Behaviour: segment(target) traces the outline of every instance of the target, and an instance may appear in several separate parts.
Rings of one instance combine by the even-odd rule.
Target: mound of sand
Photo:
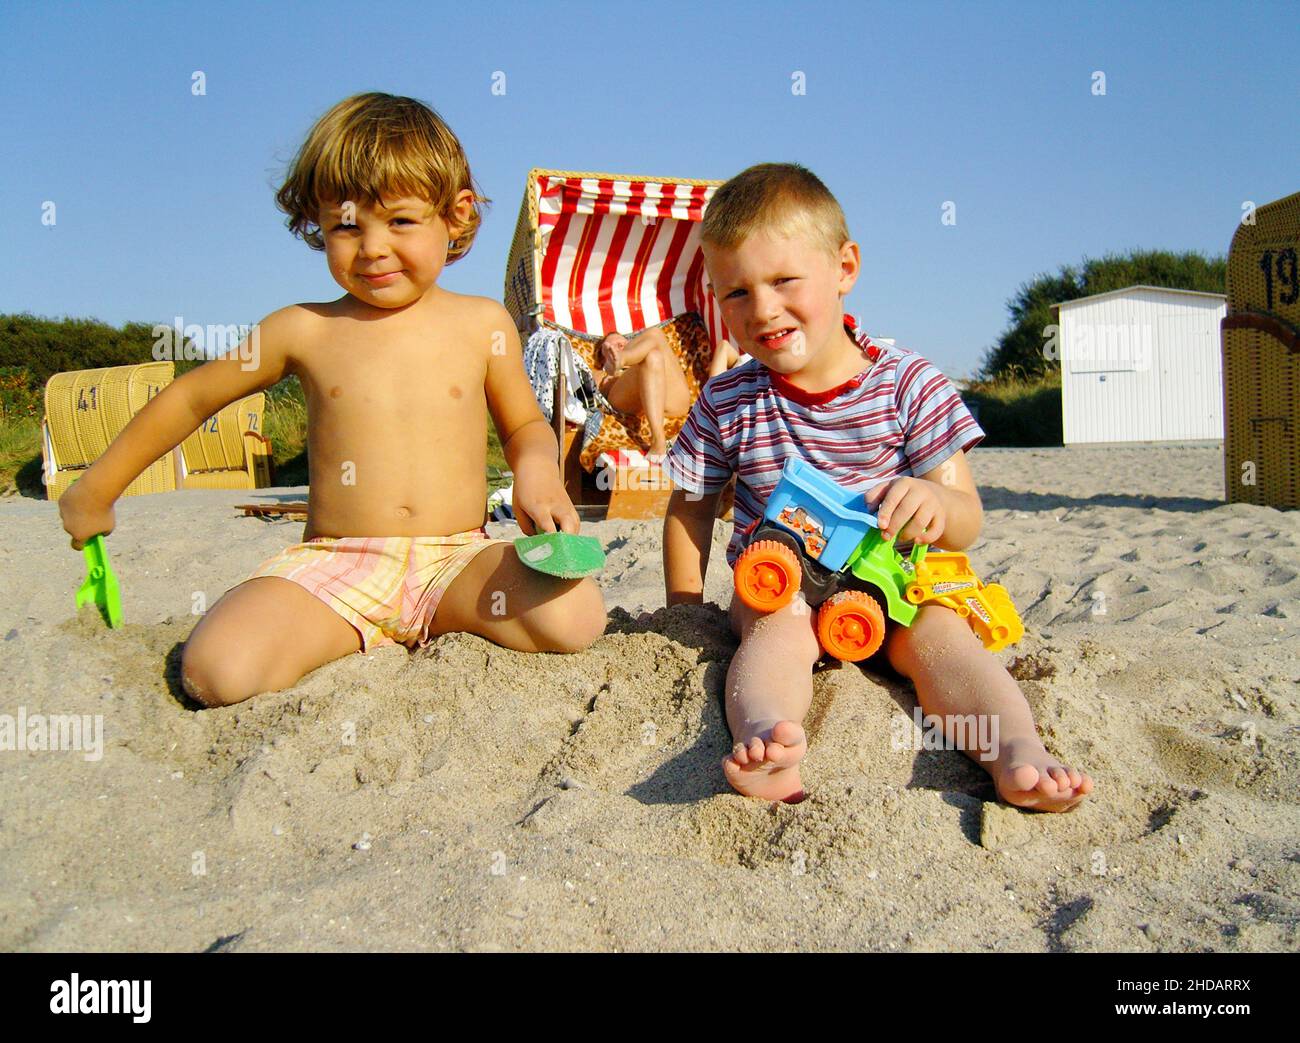
[[[244,519],[228,508],[249,493],[198,492],[123,500],[109,545],[124,588],[125,628],[110,633],[89,609],[71,612],[82,564],[59,529],[52,503],[0,503],[8,537],[0,548],[3,713],[102,715],[103,757],[72,751],[0,751],[0,949],[681,949],[1294,950],[1300,913],[1297,684],[1300,680],[1300,514],[1223,503],[1218,449],[1148,448],[1118,450],[977,450],[971,461],[987,507],[984,537],[971,551],[977,570],[1011,590],[1026,622],[1025,640],[1002,655],[1028,695],[1049,748],[1099,780],[1095,796],[1068,816],[1029,815],[997,804],[984,772],[955,752],[898,749],[896,720],[916,705],[907,683],[850,666],[816,674],[803,805],[766,805],[729,792],[718,766],[731,744],[719,702],[733,642],[721,609],[730,594],[718,523],[706,607],[663,608],[658,524],[608,521],[585,527],[607,546],[610,629],[587,654],[522,656],[467,635],[447,635],[415,654],[394,646],[324,666],[291,689],[226,709],[197,712],[180,694],[176,664],[195,615],[301,530],[299,524]]]

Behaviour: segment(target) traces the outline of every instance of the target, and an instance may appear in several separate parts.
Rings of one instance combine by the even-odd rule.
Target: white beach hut
[[[1221,440],[1223,436],[1223,400],[1219,325],[1226,312],[1225,295],[1139,285],[1052,305],[1058,315],[1057,347],[1061,364],[1064,444]]]

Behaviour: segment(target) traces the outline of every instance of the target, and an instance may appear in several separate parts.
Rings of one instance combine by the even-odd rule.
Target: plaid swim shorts
[[[271,576],[289,579],[326,604],[359,631],[363,651],[398,643],[414,648],[429,642],[429,630],[440,600],[455,579],[476,556],[491,545],[510,542],[489,538],[483,528],[440,537],[317,537],[307,542],[291,545],[261,564],[248,579]]]

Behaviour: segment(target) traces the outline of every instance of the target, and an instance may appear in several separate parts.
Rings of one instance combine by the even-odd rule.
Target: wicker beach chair
[[[506,271],[505,302],[524,340],[542,327],[561,331],[584,366],[599,368],[593,351],[601,336],[616,331],[629,334],[662,324],[695,397],[707,376],[714,345],[728,335],[715,302],[707,290],[697,225],[718,181],[535,169],[529,173]],[[663,515],[672,488],[658,468],[615,469],[614,475],[592,475],[597,461],[624,449],[645,449],[650,437],[644,418],[607,413],[595,435],[583,440],[581,428],[565,426],[563,405],[567,391],[562,366],[558,366],[551,408],[567,490],[576,504],[608,504],[608,517],[654,517]],[[665,421],[666,434],[671,439],[681,427],[683,418]]]
[[[1300,508],[1300,259],[1300,192],[1256,209],[1254,224],[1241,224],[1232,238],[1226,273],[1227,313],[1222,322],[1225,490],[1227,502],[1244,502],[1282,508]]]
[[[228,405],[204,423],[181,443],[182,488],[246,489],[267,487],[272,483],[270,442],[262,432],[265,396],[260,392]]]
[[[154,362],[137,365],[65,372],[52,375],[45,387],[45,416],[42,422],[43,474],[48,499],[57,499],[93,463],[143,406],[173,380],[174,368],[172,362]],[[153,463],[124,490],[123,496],[170,491],[176,488],[175,464],[170,453]]]

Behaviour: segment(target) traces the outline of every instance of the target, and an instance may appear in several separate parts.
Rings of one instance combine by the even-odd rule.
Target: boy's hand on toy
[[[946,510],[932,482],[912,477],[901,477],[873,488],[866,495],[867,502],[875,511],[882,534],[887,538],[897,536],[904,542],[934,544],[942,537],[946,521]]]
[[[82,549],[85,543],[97,535],[109,535],[115,527],[115,514],[112,504],[105,505],[79,487],[81,483],[75,483],[59,498],[58,505],[63,527],[71,537],[71,547],[76,550]]]
[[[533,535],[539,532],[561,531],[575,535],[579,533],[580,522],[575,508],[558,479],[525,479],[523,475],[517,475],[512,501],[512,506],[520,527],[526,535]]]

